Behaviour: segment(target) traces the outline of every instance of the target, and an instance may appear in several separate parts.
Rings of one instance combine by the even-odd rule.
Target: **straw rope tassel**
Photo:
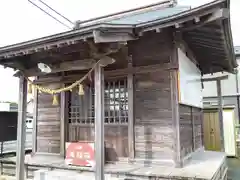
[[[52,105],[56,106],[59,105],[58,99],[58,95],[56,94],[53,95],[53,100]]]
[[[25,77],[28,81],[31,86],[35,88],[40,92],[38,93],[45,93],[52,94],[53,96],[53,104],[59,104],[57,94],[62,93],[60,92],[72,91],[72,89],[78,86],[79,86],[79,95],[84,95],[84,89],[82,84],[79,84],[83,81],[88,77],[90,81],[92,81],[91,76],[91,72],[94,71],[95,68],[100,61],[100,59],[90,70],[87,74],[86,74],[80,79],[76,81],[72,84],[66,87],[61,88],[57,89],[50,89],[43,87],[39,85],[33,84],[33,81],[32,81],[26,77]],[[29,89],[28,90],[29,92],[32,91],[32,87],[31,89],[29,85]]]
[[[84,95],[83,85],[81,84],[79,84],[79,90],[78,94],[81,96],[82,95]]]

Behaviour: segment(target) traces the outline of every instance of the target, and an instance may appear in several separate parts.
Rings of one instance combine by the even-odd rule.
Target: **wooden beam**
[[[25,170],[24,166],[25,156],[25,149],[26,131],[26,125],[27,99],[27,81],[22,75],[19,80],[19,93],[18,112],[18,116],[17,135],[17,147],[16,154],[17,152],[16,169],[16,179],[19,180],[24,180],[25,178]]]
[[[129,152],[129,157],[131,160],[134,159],[135,155],[134,144],[134,136],[135,138],[134,129],[134,95],[134,76],[131,70],[132,68],[132,61],[131,58],[128,64],[129,72],[127,77],[128,91],[128,138],[129,136],[128,140]]]
[[[57,65],[49,65],[49,66],[51,69],[51,74],[54,73],[67,71],[82,70],[90,69],[96,62],[96,60],[92,59],[87,59],[83,60],[67,61],[62,62]],[[34,68],[28,69],[23,72],[25,76],[29,77],[31,76],[35,76],[46,75],[46,73],[40,71],[40,68],[39,70],[36,63],[36,67]],[[18,72],[13,76],[18,76],[20,72]]]
[[[108,29],[107,31],[101,30],[94,30],[93,33],[95,43],[101,43],[118,42],[124,42],[137,39],[135,37],[132,29],[126,29],[122,30],[118,29],[119,30],[114,30]]]
[[[220,8],[222,9],[219,9],[215,11],[210,14],[209,14],[207,18],[201,18],[197,17],[201,20],[199,22],[194,25],[189,26],[191,27],[186,27],[186,26],[182,28],[179,28],[180,31],[189,31],[194,29],[199,28],[203,26],[211,23],[215,21],[220,21],[218,20],[229,18],[230,12],[229,14],[229,9],[225,8]],[[195,22],[196,16],[194,19],[195,23],[196,21]]]
[[[104,180],[104,168],[105,156],[104,137],[104,122],[105,118],[104,117],[104,78],[103,69],[101,65],[97,64],[94,75],[95,75],[94,83],[95,85],[95,179],[98,180]]]
[[[32,151],[35,155],[37,148],[36,144],[37,138],[37,124],[38,108],[38,91],[35,87],[34,89],[33,96],[33,104],[34,102],[33,111],[33,124],[32,135],[33,133],[32,138]],[[36,77],[35,79],[37,79]]]
[[[66,61],[60,63],[56,65],[49,65],[49,66],[51,69],[51,73],[48,74],[54,74],[54,73],[71,71],[84,70],[90,69],[95,65],[96,61],[95,59],[84,59],[84,60]],[[24,70],[22,70],[25,77],[37,76],[46,75],[46,73],[40,71],[40,68],[39,70],[36,63],[36,67],[30,69]],[[104,66],[106,66],[115,62],[115,60],[107,56],[101,59],[101,64]],[[21,75],[21,73],[20,71],[13,76],[17,76]]]
[[[222,75],[220,76],[208,78],[202,78],[202,82],[208,82],[213,81],[224,80],[228,79],[228,75]]]
[[[219,9],[212,13],[211,16],[209,16],[204,22],[206,23],[204,24],[209,23],[217,20],[229,18],[230,16],[230,10],[227,8],[222,8],[220,9]]]
[[[133,74],[143,74],[151,72],[155,72],[167,70],[176,69],[178,68],[177,65],[172,65],[168,63],[164,64],[153,65],[137,67],[132,67],[131,70]],[[34,84],[41,84],[57,82],[61,81],[62,82],[67,83],[75,81],[79,79],[83,76],[86,74],[84,74],[78,73],[80,74],[70,75],[66,77],[65,76],[63,77],[60,76],[56,77],[50,77],[40,80],[38,80],[34,81]],[[118,69],[114,70],[106,71],[104,73],[105,78],[113,77],[117,76],[117,77],[121,76],[125,76],[128,74],[129,70],[129,68],[124,68],[126,69]]]

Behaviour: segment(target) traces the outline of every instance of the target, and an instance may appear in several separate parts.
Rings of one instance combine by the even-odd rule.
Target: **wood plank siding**
[[[181,154],[181,158],[183,158],[195,151],[203,146],[202,141],[202,135],[203,137],[202,128],[203,122],[202,115],[202,111],[201,109],[190,106],[180,104],[179,106],[180,122],[180,134]]]
[[[203,147],[203,110],[198,108],[192,108],[192,112],[194,129],[194,150],[196,150]]]
[[[135,150],[136,158],[155,159],[172,159],[174,151],[173,146],[174,141],[173,136],[171,102],[170,75],[170,71],[161,71],[163,72],[148,73],[150,74],[137,75],[135,79],[136,80],[135,95],[135,142]]]
[[[158,33],[150,32],[146,33],[136,41],[131,41],[128,43],[130,55],[132,56],[133,66],[146,66],[156,64],[162,65],[170,62],[170,58],[172,49],[172,36],[171,31],[164,31],[160,33]]]
[[[136,74],[134,81],[135,86],[134,95],[134,115],[135,119],[134,123],[135,137],[135,158],[144,159],[154,161],[165,160],[174,161],[174,144],[171,98],[170,71],[168,70],[154,72],[143,74]],[[172,36],[171,32],[164,31],[160,33],[147,33],[137,41],[134,41],[129,44],[134,66],[139,66],[139,67],[151,64],[159,64],[159,66],[170,63],[170,59],[172,50]]]
[[[59,103],[59,105],[52,105],[53,98],[52,95],[41,92],[39,92],[37,102],[38,102],[37,107],[38,107],[37,118],[37,141],[36,145],[37,147],[37,152],[44,153],[60,153],[60,94],[58,97]],[[57,83],[49,85],[45,85],[45,87],[52,88],[60,88],[62,84],[58,83]]]

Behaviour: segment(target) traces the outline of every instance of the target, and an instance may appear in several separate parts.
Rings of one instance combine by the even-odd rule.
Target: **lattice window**
[[[123,124],[128,122],[128,99],[127,84],[127,80],[125,79],[118,81],[110,81],[105,83],[105,123],[111,124],[114,123],[118,123]]]
[[[127,83],[127,79],[123,79],[121,80],[105,81],[104,98],[105,107],[104,105],[105,116],[105,124],[128,124],[128,100]],[[84,85],[84,96],[79,96],[76,89],[71,92],[69,111],[69,121],[72,125],[89,124],[94,124],[94,85]]]
[[[70,94],[70,98],[69,115],[69,123],[73,125],[84,124],[93,124],[94,122],[94,94],[92,86],[88,85],[90,86],[85,85],[84,88],[84,95],[80,96],[79,95],[77,91],[79,90],[77,89],[73,90]]]

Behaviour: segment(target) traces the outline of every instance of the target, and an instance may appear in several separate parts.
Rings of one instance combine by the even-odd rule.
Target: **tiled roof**
[[[230,28],[230,17],[227,15],[230,10],[230,0],[216,0],[198,7],[192,9],[186,6],[177,6],[174,0],[166,0],[159,3],[123,12],[121,12],[84,21],[76,22],[75,27],[73,30],[37,39],[24,42],[3,47],[0,48],[0,64],[10,68],[20,69],[19,63],[16,57],[25,56],[33,54],[40,51],[44,51],[46,52],[56,48],[61,48],[64,46],[68,46],[73,43],[81,43],[89,38],[93,38],[95,42],[99,43],[110,42],[113,32],[118,38],[112,41],[130,41],[141,37],[145,32],[154,31],[161,31],[162,29],[171,28],[175,31],[182,31],[182,36],[197,58],[203,73],[212,73],[222,71],[234,72],[234,69],[237,65],[233,46],[231,29]],[[37,61],[27,61],[28,58],[24,58],[30,67],[35,67]],[[193,23],[195,16],[199,21],[197,26],[193,26]],[[120,36],[123,32],[124,36]],[[211,62],[207,60],[211,58]]]
[[[128,16],[126,17],[120,17],[120,18],[105,22],[105,23],[114,24],[118,24],[135,25],[141,23],[149,22],[154,20],[167,18],[174,15],[181,13],[190,9],[190,7],[188,6],[176,6],[174,7],[169,7],[165,8],[155,9],[137,14]]]

